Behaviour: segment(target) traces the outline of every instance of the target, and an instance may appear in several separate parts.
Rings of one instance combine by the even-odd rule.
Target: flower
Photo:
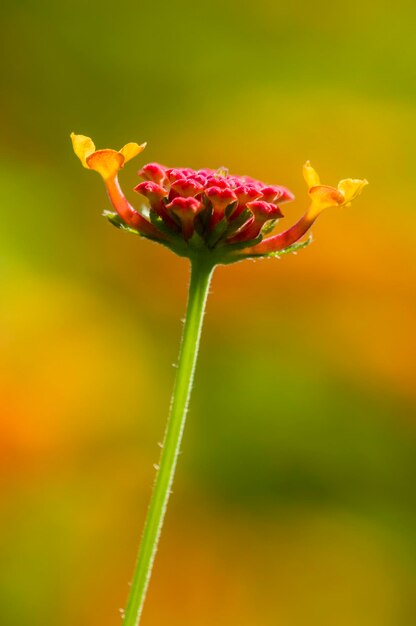
[[[279,205],[295,198],[285,187],[266,184],[247,176],[231,176],[225,168],[214,169],[168,168],[157,163],[150,163],[142,167],[138,174],[144,180],[135,187],[135,191],[146,198],[149,208],[138,211],[127,201],[118,183],[118,174],[126,162],[143,151],[146,144],[129,143],[120,150],[97,150],[90,138],[72,133],[71,137],[74,150],[85,168],[95,170],[102,176],[112,205],[116,213],[107,214],[111,222],[117,226],[159,242],[168,247],[181,256],[193,257],[204,253],[211,254],[215,263],[230,263],[246,258],[275,256],[307,243],[296,243],[303,237],[318,216],[327,207],[348,206],[359,194],[368,181],[350,179],[342,180],[336,188],[320,184],[319,177],[308,161],[304,167],[304,177],[308,185],[311,202],[309,209],[297,223],[287,230],[276,235],[267,236],[283,214]]]
[[[312,200],[310,215],[314,214],[318,215],[322,210],[336,206],[349,206],[352,201],[360,194],[362,190],[368,183],[366,180],[354,179],[347,179],[341,180],[336,188],[320,184],[320,180],[318,175],[308,160],[303,169],[304,178],[309,188],[309,194]]]
[[[295,225],[283,232],[262,240],[259,244],[245,251],[250,256],[262,256],[281,253],[291,247],[303,237],[323,210],[327,208],[338,207],[349,207],[352,201],[360,194],[362,190],[369,182],[365,179],[344,179],[339,182],[337,188],[326,185],[321,185],[319,176],[308,160],[303,167],[303,173],[305,181],[308,186],[308,192],[311,199],[311,203],[308,210]]]
[[[158,230],[130,205],[121,190],[118,181],[118,172],[123,168],[125,163],[141,152],[147,144],[127,143],[121,150],[117,151],[110,149],[96,150],[95,145],[89,137],[72,133],[71,138],[74,151],[81,161],[82,165],[86,168],[98,172],[102,177],[106,186],[109,197],[112,204],[117,213],[125,224],[141,233],[150,237],[160,238]]]

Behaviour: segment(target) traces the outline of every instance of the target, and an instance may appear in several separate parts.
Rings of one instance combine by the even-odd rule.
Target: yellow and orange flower
[[[325,208],[348,206],[360,194],[362,190],[369,182],[364,179],[344,179],[339,182],[337,188],[326,185],[321,185],[319,177],[317,173],[308,160],[303,167],[303,175],[309,189],[309,194],[311,198],[312,202],[309,212],[310,216],[314,215],[318,216]]]
[[[305,181],[308,186],[308,192],[311,199],[311,204],[309,208],[299,221],[290,228],[283,232],[265,239],[255,246],[246,252],[254,256],[262,256],[266,254],[281,252],[296,243],[310,228],[322,211],[328,208],[339,207],[348,207],[351,203],[361,192],[368,183],[367,179],[344,179],[339,182],[337,188],[330,186],[321,184],[320,179],[316,171],[311,165],[308,160],[303,167],[303,174]]]
[[[97,150],[91,138],[73,133],[71,135],[74,152],[79,158],[84,167],[96,171],[102,176],[104,180],[116,176],[124,164],[142,152],[146,148],[146,143],[140,144],[131,142],[122,147],[119,151],[111,149],[105,149]]]
[[[118,182],[118,174],[127,162],[144,150],[146,144],[128,143],[118,151],[111,149],[96,150],[94,142],[89,137],[72,133],[71,138],[74,151],[85,168],[96,171],[102,176],[111,202],[115,210],[126,225],[136,230],[143,235],[158,239],[166,238],[157,229],[132,207],[125,197]]]
[[[146,144],[128,143],[118,151],[109,149],[97,150],[92,140],[88,137],[72,133],[71,137],[74,150],[85,168],[96,171],[102,176],[111,202],[117,214],[117,225],[124,225],[144,236],[160,241],[177,253],[189,257],[204,250],[213,255],[218,263],[229,263],[243,258],[270,256],[292,248],[301,239],[324,209],[334,207],[348,206],[361,192],[368,181],[359,179],[344,179],[335,187],[321,184],[317,173],[308,162],[304,165],[303,172],[311,201],[310,207],[302,218],[285,232],[266,237],[283,214],[279,205],[295,198],[289,190],[281,186],[272,186],[245,176],[232,176],[223,168],[219,170],[180,168],[168,168],[156,163],[145,165],[138,174],[145,180],[135,187],[135,191],[146,197],[150,205],[149,212],[145,215],[135,210],[126,199],[118,183],[118,173],[128,161],[143,151]]]

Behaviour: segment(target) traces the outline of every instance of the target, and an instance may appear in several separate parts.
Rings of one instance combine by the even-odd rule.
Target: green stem
[[[136,566],[123,622],[123,626],[138,626],[141,616],[159,539],[171,490],[182,438],[199,345],[203,319],[210,281],[213,271],[213,265],[205,259],[199,258],[191,261],[191,275],[185,324],[183,332],[176,379],[172,397],[170,413],[167,425],[160,461],[145,525]]]

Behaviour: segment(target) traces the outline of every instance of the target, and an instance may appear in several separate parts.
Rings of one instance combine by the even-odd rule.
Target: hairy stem
[[[143,534],[124,618],[122,626],[138,626],[141,616],[161,531],[171,490],[185,424],[187,411],[193,380],[201,333],[204,312],[211,278],[213,271],[213,265],[205,259],[199,258],[191,261],[191,276],[186,315],[181,344],[177,374],[173,392],[170,411],[160,460]]]

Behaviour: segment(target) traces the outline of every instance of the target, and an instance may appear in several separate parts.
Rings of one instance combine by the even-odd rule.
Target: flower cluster
[[[225,169],[213,170],[209,169],[169,168],[153,162],[144,166],[138,173],[143,180],[135,187],[135,191],[146,198],[147,204],[139,211],[133,208],[123,194],[118,182],[118,173],[126,162],[141,152],[146,146],[133,143],[128,144],[119,151],[111,150],[96,150],[92,140],[86,136],[71,134],[73,146],[84,167],[97,171],[103,178],[115,213],[107,213],[107,217],[117,226],[164,244],[180,255],[190,257],[203,251],[211,254],[217,263],[228,263],[250,257],[276,256],[305,244],[297,243],[305,234],[318,216],[325,208],[348,205],[361,191],[368,181],[348,179],[341,181],[337,188],[322,185],[315,171],[308,162],[304,167],[304,176],[308,185],[311,202],[309,209],[297,223],[284,232],[269,236],[279,219],[283,217],[281,207],[283,203],[294,199],[293,195],[286,187],[265,184],[247,176],[232,176]]]

